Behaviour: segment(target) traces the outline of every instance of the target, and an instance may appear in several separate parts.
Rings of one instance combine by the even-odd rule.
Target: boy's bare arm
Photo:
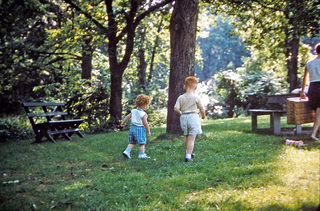
[[[204,119],[205,119],[205,112],[204,108],[200,108],[199,111],[200,109],[201,118]]]
[[[182,113],[179,109],[175,107],[174,110],[174,111],[180,115],[182,115]]]
[[[147,131],[147,136],[150,136],[151,134],[149,125],[147,119],[148,115],[145,115],[142,119],[143,124]]]
[[[121,127],[124,127],[125,126],[127,121],[131,118],[131,113],[127,115],[121,123]]]

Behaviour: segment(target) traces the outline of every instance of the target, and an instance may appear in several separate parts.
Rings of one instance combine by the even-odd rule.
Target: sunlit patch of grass
[[[181,200],[191,204],[200,204],[203,209],[232,210],[240,209],[249,210],[253,209],[260,210],[272,210],[276,209],[289,210],[298,210],[302,208],[316,208],[319,204],[319,152],[314,150],[310,151],[285,146],[271,169],[268,165],[260,166],[267,171],[270,171],[270,175],[274,180],[271,182],[267,180],[261,182],[261,178],[257,175],[252,177],[249,181],[242,182],[240,186],[224,186],[210,187],[204,190],[191,192]],[[259,185],[255,184],[251,181],[259,181]],[[236,180],[235,176],[232,180]]]

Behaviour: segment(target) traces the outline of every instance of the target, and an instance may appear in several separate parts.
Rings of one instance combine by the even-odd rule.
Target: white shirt
[[[313,59],[308,61],[306,67],[307,65],[307,69],[309,73],[309,81],[312,82],[319,82],[320,80],[320,59],[315,58]]]
[[[144,126],[143,123],[142,119],[146,114],[147,116],[147,113],[141,109],[138,108],[136,109],[131,110],[131,121],[132,125],[139,126]]]
[[[203,106],[199,97],[196,95],[192,93],[184,93],[184,94],[179,96],[174,107],[178,109],[183,113],[181,114],[194,113],[199,113],[199,109],[203,108]]]

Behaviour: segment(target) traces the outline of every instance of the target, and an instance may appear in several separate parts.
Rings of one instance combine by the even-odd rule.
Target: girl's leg
[[[319,140],[318,139],[316,136],[317,133],[320,128],[320,108],[317,108],[316,111],[315,116],[315,120],[312,133],[311,138],[315,140]]]
[[[136,145],[134,144],[129,143],[127,147],[123,153],[123,156],[124,154],[125,158],[129,158],[130,160],[131,156],[130,155],[132,148]]]
[[[143,152],[144,154],[145,150],[145,145],[143,144],[142,143],[139,147],[139,152]]]
[[[132,150],[135,145],[136,144],[133,144],[129,143],[127,147],[128,149]]]

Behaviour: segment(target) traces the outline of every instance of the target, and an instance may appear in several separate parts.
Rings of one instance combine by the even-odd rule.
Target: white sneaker
[[[146,153],[139,155],[138,158],[143,159],[150,159],[150,157],[146,155]]]
[[[124,150],[123,155],[124,157],[130,159],[131,157],[130,158],[130,153],[128,153],[125,151]]]

